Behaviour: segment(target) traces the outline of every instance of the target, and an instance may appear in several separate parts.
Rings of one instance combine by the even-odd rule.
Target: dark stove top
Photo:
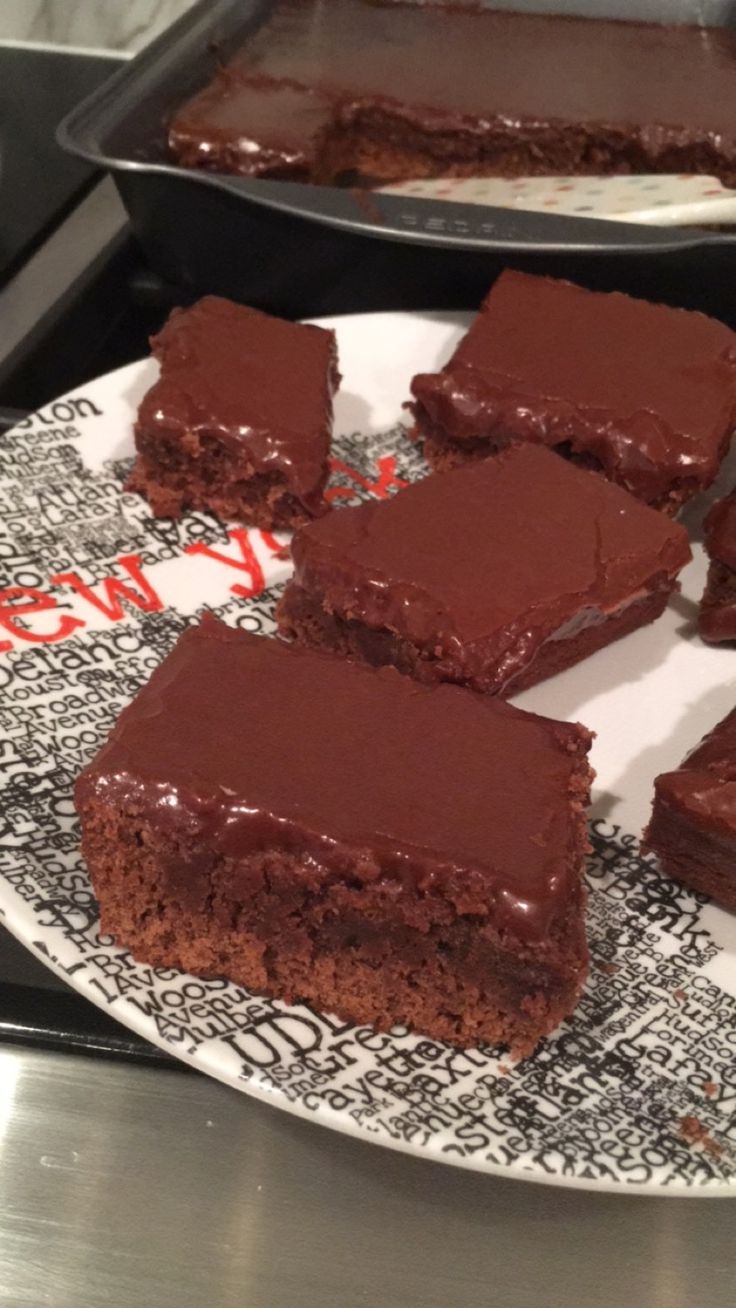
[[[28,349],[4,376],[0,358],[0,434],[18,418],[78,384],[145,355],[149,335],[160,325],[170,306],[170,296],[146,270],[134,240],[125,238],[90,278],[85,278],[75,293],[69,295],[61,313],[50,313],[50,326],[33,339]],[[170,1066],[173,1061],[163,1052],[134,1035],[65,984],[0,926],[0,1041],[127,1058]]]
[[[55,144],[54,133],[59,120],[113,72],[118,60],[59,51],[37,50],[0,45],[0,286],[90,187],[94,171],[81,161],[67,156]]]
[[[92,169],[60,151],[54,140],[55,127],[67,111],[112,73],[117,61],[108,58],[0,45],[0,294],[32,265],[33,257],[46,242],[61,239],[69,216],[100,179]],[[16,418],[85,380],[146,354],[148,336],[161,322],[172,302],[171,295],[148,273],[134,241],[124,235],[80,280],[65,291],[62,304],[52,304],[27,341],[7,358],[0,349],[0,433]],[[99,1053],[167,1065],[173,1063],[167,1055],[135,1036],[70,988],[0,926],[0,1042],[27,1043],[42,1048]],[[0,306],[0,342],[4,326]]]

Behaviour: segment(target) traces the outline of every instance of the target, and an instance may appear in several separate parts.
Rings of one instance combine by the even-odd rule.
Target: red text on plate
[[[244,598],[251,598],[257,595],[264,589],[265,583],[263,571],[251,544],[247,530],[242,527],[228,530],[228,540],[239,548],[241,558],[233,558],[206,544],[198,542],[185,546],[185,553],[191,555],[201,554],[209,558],[248,573],[250,580],[248,585],[236,584],[230,587],[231,593]]]
[[[395,455],[387,455],[377,459],[378,478],[372,481],[342,461],[334,458],[329,461],[332,470],[347,476],[355,483],[378,498],[387,498],[391,489],[400,489],[407,484],[405,480],[396,476],[397,461]],[[336,486],[328,489],[325,493],[325,499],[331,501],[342,498],[352,498],[353,492],[350,487]]]
[[[17,622],[20,617],[40,613],[58,608],[57,601],[52,597],[33,587],[12,586],[0,590],[0,626],[10,634],[19,639],[32,643],[51,643],[65,639],[74,630],[85,625],[83,621],[65,614],[59,616],[58,623],[52,631],[41,635],[28,630]],[[6,640],[0,640],[0,652],[7,652],[13,648],[12,643]]]
[[[128,574],[125,578],[109,576],[92,585],[84,581],[78,573],[71,571],[52,575],[49,579],[51,585],[69,587],[81,599],[113,623],[125,620],[130,605],[145,613],[161,612],[165,605],[142,570],[140,555],[120,555],[114,562]],[[35,587],[16,585],[0,589],[0,628],[18,641],[35,644],[48,644],[62,641],[75,631],[88,625],[84,619],[63,612],[63,606],[58,600]],[[234,545],[238,552],[235,558],[199,541],[185,546],[183,553],[190,555],[200,554],[247,575],[247,584],[237,583],[230,587],[231,593],[242,598],[253,598],[265,588],[265,577],[245,528],[235,528],[228,531],[228,543]],[[51,628],[43,633],[28,629],[28,618],[55,610],[56,614]],[[260,538],[273,555],[281,556],[284,548],[270,532],[260,531]],[[14,649],[11,641],[0,638],[0,654]]]
[[[121,603],[123,599],[145,612],[157,612],[163,609],[163,603],[141,571],[141,558],[137,555],[119,556],[117,563],[126,570],[140,591],[134,589],[123,581],[114,577],[103,578],[101,584],[104,598],[96,593],[77,573],[72,572],[56,574],[50,577],[51,585],[68,585],[111,621],[119,621],[126,616]]]

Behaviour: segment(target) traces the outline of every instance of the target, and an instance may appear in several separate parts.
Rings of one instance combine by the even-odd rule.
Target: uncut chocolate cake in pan
[[[358,178],[373,182],[427,176],[705,172],[736,181],[736,34],[727,29],[494,10],[480,6],[406,3],[398,0],[277,0],[234,58],[174,114],[169,133],[170,152],[183,165],[250,175],[328,182]]]

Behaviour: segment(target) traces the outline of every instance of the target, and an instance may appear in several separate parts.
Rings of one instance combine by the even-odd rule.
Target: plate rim
[[[736,1182],[708,1181],[698,1185],[675,1180],[668,1187],[650,1183],[618,1181],[541,1173],[514,1165],[490,1163],[475,1155],[462,1156],[434,1151],[402,1139],[375,1136],[325,1104],[315,1111],[304,1108],[300,1100],[290,1100],[278,1091],[265,1089],[256,1079],[245,1080],[203,1065],[197,1057],[176,1048],[162,1036],[148,1030],[146,1016],[141,1014],[139,1023],[135,1009],[131,1009],[130,1020],[121,1018],[118,1009],[94,993],[78,986],[58,961],[37,948],[16,926],[4,904],[0,921],[31,954],[77,993],[125,1027],[200,1074],[210,1078],[238,1093],[244,1094],[298,1119],[362,1142],[449,1167],[491,1177],[592,1193],[687,1199],[736,1199]],[[14,892],[14,907],[23,902]],[[196,976],[176,969],[183,976]]]
[[[300,1099],[291,1100],[277,1088],[264,1088],[257,1074],[249,1080],[216,1068],[195,1054],[186,1053],[158,1033],[148,1017],[119,996],[120,1006],[110,1003],[91,986],[78,983],[56,958],[38,947],[32,938],[31,908],[0,871],[0,922],[31,954],[77,994],[179,1062],[241,1094],[245,1094],[291,1116],[360,1141],[431,1162],[490,1177],[591,1193],[656,1198],[699,1199],[736,1199],[736,1181],[709,1180],[691,1183],[676,1177],[667,1184],[572,1176],[524,1167],[518,1163],[504,1164],[488,1161],[481,1155],[459,1155],[386,1135],[377,1135],[324,1102],[315,1111],[305,1107]],[[462,326],[473,311],[470,310],[381,310],[305,318],[300,320],[327,328],[344,320],[386,319],[408,321],[425,319],[451,326]],[[144,356],[82,383],[50,399],[42,409],[84,390],[115,384],[118,378],[128,381],[151,362],[151,356]],[[23,429],[10,428],[1,439],[11,438]],[[178,974],[202,980],[177,968]],[[117,951],[128,952],[123,946],[112,944]]]

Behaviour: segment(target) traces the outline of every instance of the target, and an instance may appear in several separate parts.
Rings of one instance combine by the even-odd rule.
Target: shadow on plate
[[[513,699],[513,703],[527,710],[568,721],[576,720],[581,708],[603,694],[642,679],[664,662],[672,646],[672,632],[670,623],[661,620],[626,636],[621,640],[603,648],[566,671]]]
[[[335,395],[334,406],[334,429],[337,434],[351,434],[355,432],[370,432],[373,426],[371,405],[363,397],[351,392],[340,391]]]
[[[625,775],[625,789],[627,793],[644,791],[653,799],[654,778],[662,772],[675,770],[689,752],[697,746],[704,735],[719,723],[734,707],[736,699],[736,688],[732,681],[710,689],[705,695],[685,705],[669,736],[646,748],[628,764]]]
[[[703,537],[703,521],[713,502],[731,492],[736,486],[736,440],[734,440],[728,453],[722,464],[717,477],[712,486],[704,493],[695,497],[679,516],[679,520],[687,529],[692,543],[702,541]]]

